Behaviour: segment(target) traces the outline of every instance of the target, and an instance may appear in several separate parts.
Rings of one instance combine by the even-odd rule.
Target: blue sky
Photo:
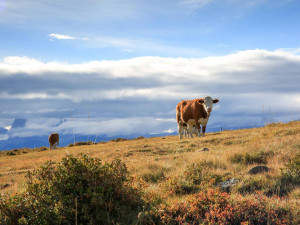
[[[47,134],[53,131],[68,133],[73,132],[75,126],[78,133],[87,132],[86,117],[91,116],[89,132],[98,133],[101,126],[101,132],[113,135],[141,132],[152,133],[166,132],[176,130],[175,115],[175,106],[180,100],[202,97],[208,95],[221,100],[215,107],[209,123],[210,127],[262,125],[268,117],[275,121],[287,121],[300,118],[300,0],[172,0],[158,1],[130,0],[88,0],[84,1],[48,0],[39,1],[31,0],[0,0],[0,127],[9,127],[15,118],[28,118],[26,129],[0,135],[0,140],[5,140],[12,136],[25,136]],[[78,122],[70,122],[70,113]]]
[[[236,51],[255,49],[275,50],[279,48],[299,48],[299,16],[300,2],[289,0],[252,0],[248,1],[240,0],[179,0],[153,1],[134,0],[130,1],[118,0],[112,1],[106,0],[70,1],[58,0],[50,1],[18,0],[12,1],[0,0],[1,51],[0,58],[13,55],[24,56],[45,61],[61,61],[71,63],[79,63],[92,60],[113,60],[144,56],[181,57],[200,57],[230,54]],[[58,39],[50,34],[59,34],[75,38],[73,39]]]

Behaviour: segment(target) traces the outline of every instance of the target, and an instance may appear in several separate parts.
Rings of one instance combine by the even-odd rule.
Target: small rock
[[[232,178],[232,179],[219,183],[218,186],[220,186],[221,190],[224,191],[229,192],[231,187],[235,185],[235,184],[239,182],[239,180],[235,178]]]
[[[1,189],[4,189],[10,186],[11,185],[7,183],[3,185],[2,184]]]
[[[265,172],[269,172],[270,169],[268,167],[264,166],[255,166],[257,167],[253,167],[250,171],[249,169],[249,174],[256,174]]]
[[[206,148],[199,149],[197,152],[205,151],[209,151],[209,149],[205,147]]]

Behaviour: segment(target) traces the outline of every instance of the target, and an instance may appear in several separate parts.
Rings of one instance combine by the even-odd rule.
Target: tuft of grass
[[[188,166],[185,172],[185,179],[197,185],[201,183],[203,181],[209,182],[213,179],[215,184],[224,180],[224,175],[216,173],[213,172],[214,169],[222,168],[220,169],[226,169],[226,165],[223,164],[218,162],[208,161],[207,162],[206,160],[199,163],[193,163]],[[208,172],[211,171],[213,171],[212,172]]]
[[[150,164],[148,167],[148,171],[144,173],[143,173],[141,177],[142,177],[144,181],[152,183],[156,183],[165,179],[166,175],[166,171],[167,173],[168,171],[169,170],[157,164]]]

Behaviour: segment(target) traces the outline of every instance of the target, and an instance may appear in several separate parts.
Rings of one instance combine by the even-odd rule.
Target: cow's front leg
[[[192,132],[193,133],[192,131],[193,125],[188,124],[187,128],[191,138],[193,138]]]
[[[201,133],[200,128],[200,124],[196,122],[196,127],[198,136],[199,138]]]
[[[204,133],[205,135],[206,126],[203,126],[202,124],[202,129],[203,137],[205,136]]]

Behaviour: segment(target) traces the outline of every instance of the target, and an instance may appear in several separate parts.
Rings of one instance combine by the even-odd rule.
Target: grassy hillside
[[[30,149],[22,149],[0,152],[0,193],[12,193],[21,192],[24,188],[24,177],[28,170],[34,170],[48,161],[58,162],[68,154],[77,155],[83,153],[100,159],[104,162],[110,162],[117,158],[126,164],[131,175],[142,180],[145,193],[153,195],[152,204],[157,205],[163,202],[171,206],[175,202],[187,201],[191,195],[204,191],[209,187],[217,187],[220,183],[235,178],[236,184],[229,189],[231,198],[253,199],[260,195],[271,197],[270,204],[274,201],[286,207],[293,216],[293,224],[300,221],[299,209],[300,201],[299,173],[300,141],[300,122],[270,124],[265,127],[213,133],[208,133],[205,137],[187,138],[180,139],[176,136],[171,136],[151,138],[143,138],[135,140],[117,140],[88,145],[61,148],[51,151],[46,148]],[[249,174],[249,170],[258,165],[263,165],[268,167],[271,171],[254,175]],[[274,196],[280,196],[281,198],[274,200]],[[209,151],[201,151],[206,147]]]

